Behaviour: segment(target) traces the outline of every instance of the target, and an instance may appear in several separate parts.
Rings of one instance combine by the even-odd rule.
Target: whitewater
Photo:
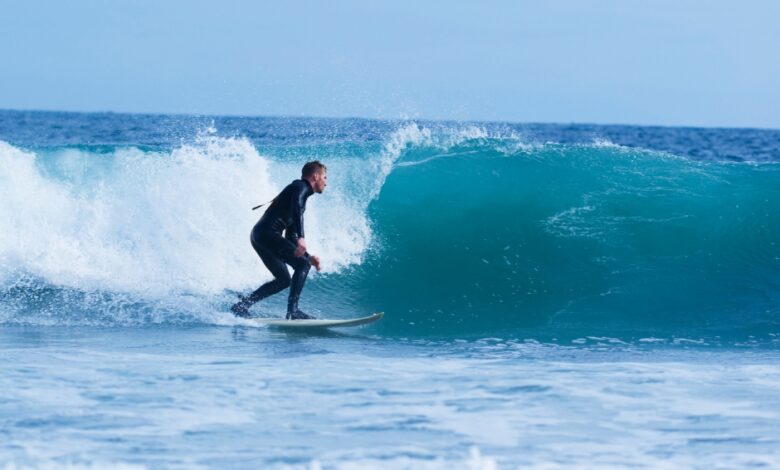
[[[780,131],[616,126],[103,114],[0,111],[0,346],[4,360],[0,368],[0,467],[5,468],[595,468],[724,468],[780,465],[779,334],[780,270]],[[309,199],[306,214],[307,246],[323,260],[323,272],[310,274],[300,307],[320,317],[347,318],[385,311],[382,322],[351,331],[298,335],[253,326],[227,312],[236,297],[271,279],[249,243],[249,232],[261,214],[250,208],[268,201],[299,174],[302,164],[315,158],[328,165],[329,189]],[[282,317],[287,300],[283,293],[252,308],[257,317]]]

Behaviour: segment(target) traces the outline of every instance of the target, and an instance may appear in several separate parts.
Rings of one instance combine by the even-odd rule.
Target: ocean
[[[720,468],[780,466],[780,136],[780,130],[515,123],[0,111],[0,358],[0,468],[274,468],[299,469],[406,468]],[[317,317],[344,318],[386,312],[381,322],[361,328],[305,333],[257,327],[228,313],[233,301],[271,278],[249,243],[249,232],[263,211],[250,208],[270,200],[314,158],[328,165],[329,188],[309,199],[305,216],[308,249],[322,259],[323,271],[310,273],[299,307]],[[259,302],[251,312],[262,317],[284,316],[286,293]]]

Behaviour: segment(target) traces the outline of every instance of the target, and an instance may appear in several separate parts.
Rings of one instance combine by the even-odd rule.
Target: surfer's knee
[[[289,287],[291,283],[291,278],[289,274],[289,273],[285,276],[281,276],[277,277],[274,281],[277,285],[277,289],[281,290]]]
[[[297,271],[301,271],[308,272],[311,267],[311,257],[306,253],[303,257],[297,258],[297,262],[294,268]]]

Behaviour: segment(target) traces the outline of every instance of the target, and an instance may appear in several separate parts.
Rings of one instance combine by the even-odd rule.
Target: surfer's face
[[[327,185],[327,171],[324,170],[314,174],[314,181],[312,185],[313,189],[316,193],[322,193]]]

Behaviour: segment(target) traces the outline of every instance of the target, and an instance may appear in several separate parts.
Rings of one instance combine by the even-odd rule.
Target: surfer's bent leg
[[[284,258],[280,253],[276,253],[273,246],[269,247],[266,245],[273,245],[277,243],[265,243],[256,240],[254,234],[251,240],[253,247],[265,265],[274,277],[274,279],[262,285],[246,298],[242,296],[240,301],[235,304],[231,307],[231,311],[237,316],[247,318],[250,316],[248,310],[253,304],[290,286],[291,280]],[[285,241],[280,236],[280,240]]]
[[[286,239],[275,233],[253,233],[251,239],[252,245],[265,265],[274,276],[273,280],[263,285],[247,297],[243,297],[231,309],[235,315],[245,318],[249,317],[248,309],[255,303],[286,288],[291,287],[288,302],[287,319],[308,319],[315,318],[298,310],[298,301],[302,290],[311,267],[310,255],[306,253],[300,257],[293,256],[298,245],[293,241]],[[286,263],[293,267],[294,273],[291,279]]]
[[[303,312],[298,309],[298,301],[302,290],[311,267],[311,259],[309,254],[305,253],[298,258],[294,254],[297,248],[297,239],[288,239],[277,235],[273,237],[266,236],[262,239],[263,243],[263,247],[267,247],[271,251],[294,269],[294,272],[290,284],[290,291],[288,301],[287,319],[312,319],[315,318]]]
[[[302,312],[298,308],[298,301],[311,266],[310,254],[306,253],[302,256],[288,261],[290,265],[294,268],[288,301],[287,319],[300,319],[315,318]]]

